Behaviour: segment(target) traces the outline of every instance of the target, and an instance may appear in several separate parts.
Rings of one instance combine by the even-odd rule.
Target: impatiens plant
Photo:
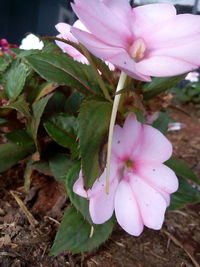
[[[145,226],[154,229],[160,229],[163,223],[166,209],[177,209],[187,204],[200,201],[200,194],[194,185],[200,185],[200,180],[184,163],[172,157],[172,145],[165,136],[170,120],[166,106],[161,104],[167,90],[174,87],[183,80],[187,73],[200,66],[199,46],[200,42],[200,17],[193,15],[177,15],[174,6],[170,4],[155,4],[143,6],[132,9],[127,0],[75,0],[72,7],[79,19],[73,26],[62,23],[56,25],[59,35],[55,37],[43,37],[44,46],[42,50],[26,50],[15,48],[9,48],[13,53],[8,53],[2,48],[0,52],[0,128],[3,142],[0,146],[0,172],[4,172],[22,159],[26,158],[27,165],[24,173],[25,189],[29,190],[31,186],[31,174],[33,170],[46,171],[65,186],[71,204],[66,209],[51,251],[54,256],[66,249],[74,253],[92,250],[108,239],[116,221],[128,234],[139,236]],[[56,43],[48,41],[52,38]]]

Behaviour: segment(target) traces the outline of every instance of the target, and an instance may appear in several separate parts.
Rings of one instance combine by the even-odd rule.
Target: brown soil
[[[127,234],[117,225],[109,240],[98,249],[92,252],[81,255],[75,255],[65,252],[56,257],[49,256],[49,251],[56,233],[64,208],[67,204],[64,188],[47,175],[39,174],[35,171],[32,181],[32,188],[27,194],[23,188],[23,163],[21,165],[16,166],[0,176],[0,186],[2,189],[0,192],[0,264],[1,267],[21,267],[26,266],[45,267],[86,266],[91,267],[95,266],[112,267],[130,267],[159,267],[200,266],[200,204],[188,206],[181,210],[167,212],[165,222],[161,231],[145,230],[140,237],[136,238]],[[200,174],[200,118],[191,106],[187,106],[188,111],[191,115],[191,118],[179,112],[173,113],[173,117],[178,121],[183,123],[187,126],[179,131],[169,133],[169,137],[174,145],[174,154],[185,161],[194,169],[197,174]]]

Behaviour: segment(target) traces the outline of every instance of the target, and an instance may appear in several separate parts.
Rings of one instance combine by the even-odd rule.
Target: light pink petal
[[[144,225],[145,225],[150,228],[157,230],[161,228],[164,220],[164,216],[167,206],[166,199],[161,195],[159,191],[156,190],[147,183],[143,181],[143,179],[135,175],[131,174],[129,176],[129,182],[130,184],[136,200],[138,204],[141,215]]]
[[[123,128],[123,143],[124,149],[126,153],[127,158],[129,158],[132,153],[133,150],[136,151],[138,147],[140,141],[140,137],[142,132],[142,127],[141,123],[137,121],[136,115],[133,113],[131,113],[126,119]]]
[[[200,65],[200,55],[199,51],[200,43],[200,33],[199,35],[199,39],[195,40],[191,40],[187,43],[169,47],[162,48],[151,52],[149,55],[149,57],[158,56],[165,56],[174,58],[183,61],[182,64],[185,64],[185,62],[188,62],[192,64],[196,65],[196,67]]]
[[[198,66],[194,64],[173,57],[161,56],[154,56],[143,60],[136,64],[136,70],[142,74],[144,75],[148,75],[158,77],[164,77],[173,76],[185,73],[189,71],[191,71],[197,68]]]
[[[80,20],[76,20],[73,25],[73,27],[77,28],[84,31],[88,32],[88,30],[85,26]]]
[[[101,176],[97,179],[96,180],[93,185],[92,188],[87,191],[87,194],[89,199],[94,197],[99,194],[101,194],[106,191],[106,168],[105,168]],[[112,187],[116,180],[118,181],[118,163],[114,160],[112,158],[110,168],[110,174],[109,187]]]
[[[87,0],[80,0],[74,2],[76,3],[71,5],[74,11],[79,18],[90,32],[97,36],[101,40],[108,44],[113,44],[114,46],[127,47],[127,42],[131,37],[129,29],[117,18],[115,14],[113,14],[111,10],[101,1]]]
[[[160,3],[158,4],[152,4],[140,6],[133,9],[133,15],[132,24],[133,34],[137,37],[141,37],[141,35],[148,32],[148,35],[148,36],[153,34],[154,29],[160,26],[160,24],[172,18],[176,15],[176,11],[175,7],[171,4],[164,3]],[[150,31],[151,33],[150,35],[149,33]]]
[[[117,159],[121,159],[124,158],[125,154],[125,151],[123,143],[123,130],[119,125],[115,125],[113,134],[112,147],[112,157]]]
[[[132,9],[130,5],[128,0],[103,0],[104,4],[110,8],[117,18],[119,18],[120,21],[129,28],[130,26],[130,18],[129,13],[131,16],[132,10]]]
[[[139,236],[143,230],[143,223],[141,219],[140,211],[138,210],[138,206],[133,193],[128,183],[127,182],[122,180],[118,186],[115,196],[115,213],[117,220],[119,224],[124,230],[130,234],[135,236]]]
[[[141,177],[153,187],[163,191],[167,193],[172,193],[178,190],[178,180],[173,170],[170,169],[170,168],[163,164],[155,165],[144,164],[140,164],[140,165],[137,170],[137,175]]]
[[[145,81],[149,81],[151,80],[149,76],[148,75],[144,75],[138,72],[135,67],[136,65],[134,61],[129,55],[125,49],[121,48],[117,48],[106,44],[98,39],[93,35],[89,33],[80,30],[72,27],[71,30],[73,34],[79,41],[81,43],[93,54],[98,57],[104,60],[104,61],[108,61],[122,70],[128,74],[132,77],[136,79]]]
[[[194,40],[199,40],[200,38],[200,17],[195,15],[187,14],[182,14],[176,16],[165,23],[160,24],[157,28],[152,29],[152,33],[147,36],[146,34],[146,39],[148,46],[149,49],[155,49],[173,47],[188,44]]]
[[[141,136],[141,142],[140,140],[141,145],[139,149],[134,153],[134,150],[132,156],[135,160],[137,162],[151,162],[162,163],[169,159],[172,154],[172,146],[168,139],[159,131],[151,126],[147,125],[143,125],[143,128]]]
[[[64,23],[57,23],[59,24],[55,25],[55,29],[56,28],[58,32],[60,32],[59,38],[61,38],[72,41],[73,42],[78,43],[77,39],[72,35],[70,31],[71,29],[71,25]]]
[[[82,175],[82,171],[80,171],[78,180],[77,180],[73,186],[73,192],[77,194],[82,197],[87,198],[87,193],[85,189],[84,188],[83,178]]]
[[[90,215],[93,222],[93,223],[97,224],[101,224],[105,222],[110,219],[113,213],[114,209],[114,198],[116,189],[118,184],[118,180],[116,179],[115,178],[111,184],[110,183],[109,190],[109,194],[106,193],[105,188],[105,187],[97,193],[96,194],[91,196],[90,198],[89,207]]]

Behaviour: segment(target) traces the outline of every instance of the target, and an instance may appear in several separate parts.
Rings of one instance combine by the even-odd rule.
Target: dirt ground
[[[0,248],[0,266],[3,267],[49,267],[82,266],[93,267],[97,266],[110,267],[135,267],[185,267],[200,266],[200,204],[188,206],[181,210],[167,212],[165,222],[161,231],[145,230],[140,237],[136,238],[127,234],[117,225],[109,240],[99,248],[92,252],[81,255],[75,255],[65,252],[56,257],[49,256],[49,251],[56,233],[64,208],[67,204],[67,200],[64,189],[49,176],[35,172],[32,179],[32,186],[31,191],[27,194],[23,188],[23,161],[22,164],[15,167],[5,173],[0,175]],[[173,116],[176,120],[185,124],[185,127],[179,131],[170,132],[168,136],[174,145],[174,155],[185,161],[200,176],[200,117],[192,107],[187,106],[185,111],[189,112],[191,117],[177,111],[173,112]]]

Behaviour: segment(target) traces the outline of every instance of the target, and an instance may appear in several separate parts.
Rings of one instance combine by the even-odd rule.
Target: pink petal
[[[128,0],[103,0],[104,4],[109,7],[112,12],[113,13],[118,17],[121,22],[129,28],[130,27],[130,23],[129,14],[131,15],[132,11],[132,9],[130,5]]]
[[[167,205],[166,200],[160,193],[160,192],[156,190],[147,183],[143,181],[143,179],[135,175],[131,174],[129,176],[129,182],[130,184],[136,200],[138,204],[141,215],[144,225],[145,225],[150,228],[157,230],[161,228],[164,220],[164,216]]]
[[[151,162],[162,163],[169,159],[172,154],[172,146],[168,139],[159,131],[151,126],[147,125],[143,125],[143,128],[140,141],[140,147],[135,153],[133,150],[133,154],[132,156],[136,163],[139,161],[140,162]]]
[[[125,154],[123,142],[123,130],[119,125],[115,125],[113,134],[112,147],[112,153],[113,158],[120,159],[124,158]]]
[[[195,40],[190,40],[190,42],[174,46],[161,48],[151,52],[149,55],[150,57],[159,56],[165,56],[174,58],[183,61],[182,65],[186,63],[184,61],[188,62],[197,66],[200,65],[200,53],[197,51],[199,51],[200,43],[200,37],[198,40],[198,38]]]
[[[85,26],[80,20],[76,20],[74,24],[73,23],[73,27],[77,28],[84,31],[89,32],[87,28]]]
[[[90,32],[96,35],[101,40],[109,44],[115,44],[115,46],[125,47],[127,46],[127,42],[131,37],[129,29],[121,22],[103,2],[98,0],[97,1],[91,0],[80,0],[74,2],[76,3],[71,5],[74,11],[79,18]]]
[[[87,194],[86,190],[84,188],[83,178],[82,175],[82,171],[80,171],[78,180],[77,180],[73,186],[73,192],[77,194],[82,197],[86,198],[88,197]]]
[[[196,65],[174,57],[160,56],[154,56],[143,60],[136,64],[136,70],[142,74],[144,75],[148,75],[158,77],[164,77],[173,76],[185,73],[189,71],[191,71],[197,68],[197,65]]]
[[[176,16],[165,23],[160,24],[158,28],[154,28],[154,30],[152,30],[151,34],[148,35],[146,40],[148,44],[149,49],[153,49],[166,48],[178,46],[188,44],[194,40],[199,40],[200,38],[200,17],[195,15],[187,14],[182,14]]]
[[[61,38],[72,41],[73,42],[78,43],[77,39],[72,35],[70,31],[71,29],[71,25],[64,23],[57,23],[59,24],[55,25],[55,29],[56,28],[58,32],[60,32],[59,38]]]
[[[130,234],[135,236],[139,236],[143,230],[143,223],[141,219],[140,212],[138,209],[138,206],[133,193],[131,189],[129,184],[125,181],[122,180],[118,186],[115,196],[115,212],[117,220],[119,224],[124,230]]]
[[[172,193],[178,190],[178,180],[173,170],[170,169],[170,168],[163,164],[155,165],[144,164],[140,164],[138,167],[137,171],[137,175],[141,177],[149,184],[156,189],[162,190],[163,191],[167,193]]]
[[[111,184],[110,183],[109,190],[109,194],[106,193],[105,188],[104,186],[102,191],[101,189],[97,194],[90,196],[89,209],[91,218],[94,224],[101,224],[105,222],[110,219],[113,213],[114,209],[114,198],[116,189],[118,184],[118,180],[116,179],[115,178]]]
[[[136,117],[134,113],[131,113],[126,119],[123,128],[123,143],[124,149],[126,153],[127,158],[129,158],[132,153],[133,150],[136,151],[138,144],[140,140],[140,137],[142,133],[142,127],[140,122],[138,122]]]
[[[172,18],[176,15],[176,11],[175,7],[171,4],[164,3],[161,3],[157,4],[151,4],[140,6],[136,8],[133,9],[133,15],[132,24],[133,34],[137,37],[141,37],[142,32],[144,37],[146,34],[147,36],[152,35],[155,28],[159,27],[161,23],[166,21]],[[151,32],[151,34],[148,33]]]

